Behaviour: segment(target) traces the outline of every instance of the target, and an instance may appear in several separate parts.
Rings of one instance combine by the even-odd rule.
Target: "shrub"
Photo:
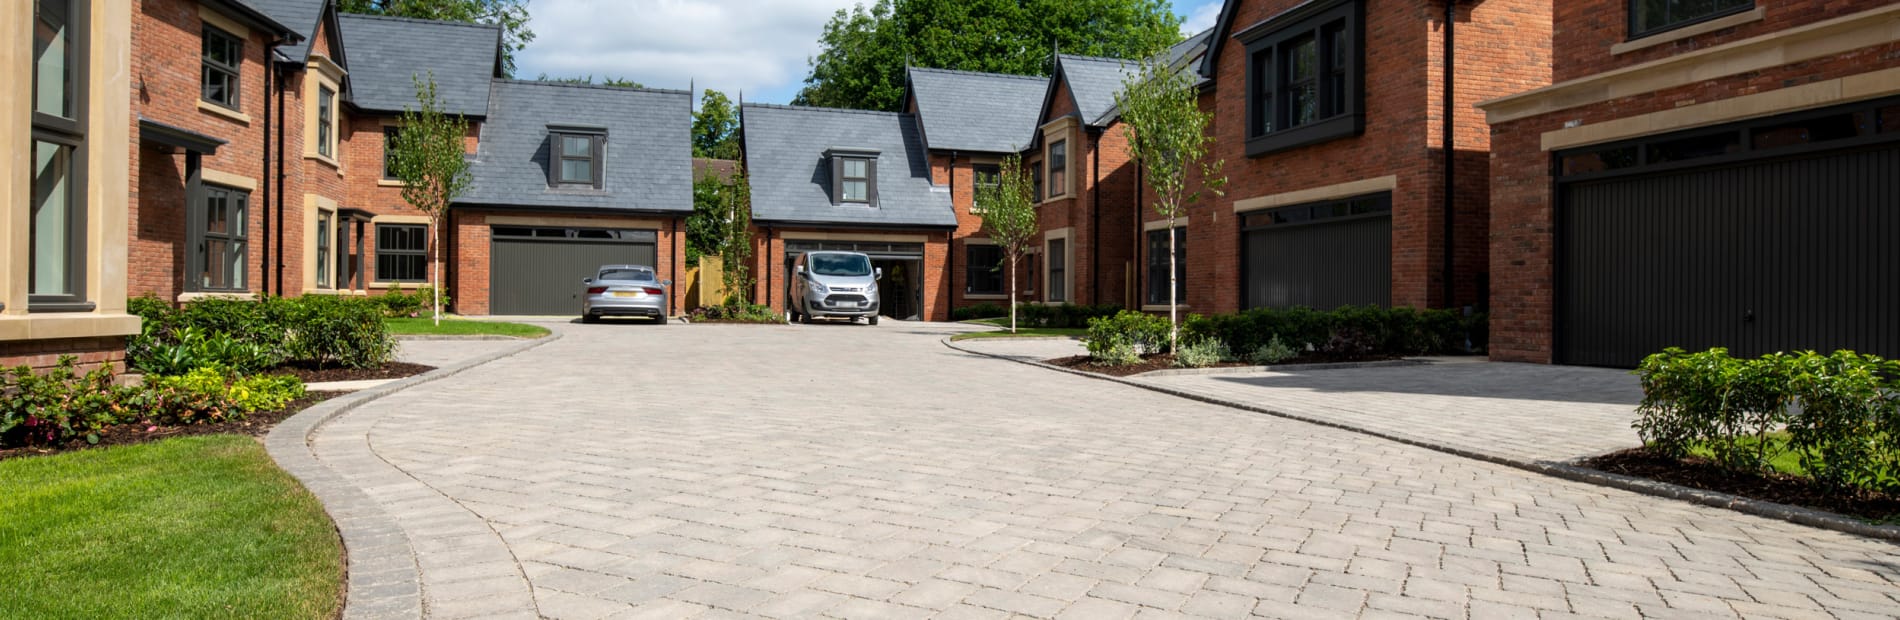
[[[1694,354],[1671,348],[1646,358],[1634,372],[1640,376],[1645,395],[1633,426],[1647,446],[1661,454],[1680,458],[1699,448],[1707,451],[1720,466],[1751,472],[1766,467],[1783,449],[1770,435],[1781,428],[1787,433],[1786,449],[1793,451],[1802,469],[1816,481],[1831,487],[1888,490],[1900,489],[1900,399],[1894,383],[1899,364],[1843,350],[1827,356],[1811,352],[1770,355],[1754,359],[1734,359],[1721,347]]]
[[[1088,323],[1088,330],[1083,340],[1094,362],[1104,365],[1126,365],[1138,362],[1141,355],[1165,352],[1168,341],[1169,322],[1165,318],[1140,312],[1124,310],[1111,316],[1093,318]]]
[[[1227,346],[1218,340],[1210,338],[1199,338],[1182,346],[1175,356],[1174,363],[1175,367],[1192,368],[1200,368],[1212,366],[1228,359],[1231,355]]]
[[[381,307],[385,317],[394,318],[405,317],[414,318],[432,314],[434,299],[434,287],[424,284],[412,293],[404,293],[399,284],[383,294],[369,297]],[[451,300],[445,294],[441,301],[445,308],[449,306]]]
[[[1281,338],[1275,334],[1268,343],[1260,346],[1254,350],[1248,361],[1254,364],[1264,365],[1277,364],[1292,358],[1297,357],[1298,353]]]
[[[226,369],[212,366],[196,369],[184,375],[172,376],[148,376],[141,396],[151,409],[153,421],[170,424],[190,424],[241,419],[249,413],[282,409],[305,394],[305,387],[301,380],[289,375],[264,375],[240,376]]]
[[[983,302],[974,305],[952,309],[950,318],[954,321],[965,321],[977,319],[1007,317],[1009,311],[1003,306],[987,302]]]
[[[115,386],[109,365],[82,375],[76,371],[76,358],[64,355],[53,369],[42,375],[23,365],[0,373],[0,447],[54,444],[81,437],[96,443],[98,431],[126,416],[136,415],[136,410],[127,406],[127,389]]]
[[[1121,306],[1113,304],[1081,305],[1070,304],[1046,305],[1024,303],[1017,306],[1018,324],[1023,327],[1062,328],[1087,328],[1093,319],[1111,317],[1123,310]]]
[[[256,300],[204,299],[176,308],[149,296],[133,300],[127,307],[144,319],[143,331],[128,342],[128,365],[151,374],[184,374],[200,367],[215,365],[242,373],[252,373],[291,362],[370,368],[388,362],[396,345],[382,320],[385,306],[374,298],[308,295],[292,299],[265,296]]]
[[[289,310],[290,341],[288,349],[291,359],[323,365],[338,365],[355,368],[366,368],[379,366],[391,360],[395,352],[396,342],[387,329],[379,306],[364,299],[321,295],[305,295],[294,301]]]
[[[729,298],[726,304],[717,306],[702,306],[689,312],[689,322],[713,321],[748,323],[781,323],[784,319],[767,305],[742,303]]]
[[[1192,315],[1183,322],[1183,330],[1188,336],[1216,338],[1236,351],[1257,352],[1277,337],[1295,351],[1317,350],[1340,355],[1407,355],[1464,353],[1482,350],[1487,327],[1485,314],[1478,313],[1468,316],[1456,311],[1348,306],[1325,312],[1304,308],[1256,308],[1237,313],[1209,316]]]

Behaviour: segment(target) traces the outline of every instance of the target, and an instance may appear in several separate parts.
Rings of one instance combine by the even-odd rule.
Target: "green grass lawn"
[[[1766,440],[1768,444],[1766,452],[1771,455],[1768,464],[1773,471],[1798,476],[1807,476],[1806,470],[1800,465],[1798,452],[1787,449],[1788,433],[1777,431],[1766,434]],[[1689,449],[1692,455],[1714,459],[1714,453],[1709,447],[1697,445]],[[1757,444],[1753,436],[1739,437],[1737,443],[1753,451]]]
[[[0,461],[0,574],[6,575],[7,586],[0,589],[0,616],[16,618],[152,618],[164,617],[331,618],[341,606],[341,543],[317,500],[271,461],[257,439],[234,435],[207,435],[141,444]]]
[[[493,335],[528,338],[538,338],[549,334],[549,330],[539,326],[515,323],[453,319],[444,319],[438,327],[430,317],[419,318],[389,318],[384,321],[394,335]]]
[[[1019,327],[1016,333],[1012,334],[1006,328],[996,331],[971,332],[954,335],[951,340],[956,341],[975,339],[1010,338],[1033,337],[1074,337],[1078,338],[1086,335],[1087,330],[1082,328],[1035,328]]]

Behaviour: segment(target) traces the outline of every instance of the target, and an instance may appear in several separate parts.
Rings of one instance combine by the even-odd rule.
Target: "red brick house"
[[[1226,197],[1193,205],[1186,217],[1184,287],[1185,304],[1195,312],[1226,312],[1255,307],[1367,305],[1429,307],[1481,306],[1489,277],[1487,222],[1489,135],[1477,102],[1549,83],[1550,7],[1549,0],[1231,0],[1224,5],[1198,70],[1213,83],[1204,100],[1214,114],[1212,156],[1225,161]]]
[[[1628,367],[1663,347],[1728,347],[1737,355],[1845,348],[1887,356],[1900,355],[1900,325],[1894,319],[1900,225],[1900,50],[1900,6],[1887,1],[1679,1],[1581,0],[1556,4],[1552,85],[1486,101],[1493,145],[1491,198],[1492,356],[1504,360]]]
[[[1126,133],[1114,111],[1116,95],[1139,66],[1135,61],[1059,55],[1054,56],[1052,76],[1038,109],[1035,134],[1022,156],[1034,180],[1040,229],[1033,279],[1041,285],[1034,298],[1044,303],[1115,304],[1135,308],[1141,301],[1132,296],[1136,250],[1137,172],[1129,153]]]

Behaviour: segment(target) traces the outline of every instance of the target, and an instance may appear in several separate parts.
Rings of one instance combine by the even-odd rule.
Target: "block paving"
[[[1900,547],[1870,539],[1553,478],[1347,431],[1212,405],[947,349],[938,342],[952,328],[896,322],[878,326],[557,325],[563,339],[365,404],[314,432],[310,447],[319,461],[389,516],[412,558],[352,548],[351,561],[416,567],[423,615],[440,618],[914,617],[989,618],[1271,617],[1599,618],[1664,617],[1877,618],[1900,611]],[[418,587],[393,576],[391,588]]]

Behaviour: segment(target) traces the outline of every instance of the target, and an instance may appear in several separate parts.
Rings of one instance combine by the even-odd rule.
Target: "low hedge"
[[[1006,307],[998,304],[984,302],[974,305],[952,309],[951,314],[952,321],[967,321],[977,319],[1005,317],[1009,314]]]
[[[1305,308],[1257,308],[1236,313],[1207,316],[1191,315],[1182,324],[1184,334],[1196,338],[1210,338],[1220,341],[1236,352],[1254,352],[1270,344],[1277,335],[1286,346],[1298,351],[1314,351],[1344,355],[1411,355],[1479,353],[1486,348],[1488,331],[1487,316],[1483,313],[1464,314],[1453,310],[1400,307],[1345,306],[1327,312]]]
[[[435,288],[428,285],[423,285],[414,292],[404,292],[399,285],[380,295],[373,295],[368,298],[381,307],[386,318],[416,318],[433,314]],[[450,298],[445,294],[440,301],[445,309],[450,305]]]
[[[206,298],[176,308],[157,298],[143,297],[129,301],[129,310],[144,319],[142,332],[128,341],[128,365],[150,374],[183,375],[201,367],[216,366],[248,374],[289,363],[364,368],[380,366],[393,358],[396,342],[384,323],[385,306],[373,298],[318,295],[307,295],[296,298],[264,297],[254,300]]]
[[[84,374],[76,371],[76,359],[67,355],[52,370],[39,374],[25,366],[0,371],[0,449],[28,445],[54,445],[77,439],[97,442],[97,432],[113,424],[138,422],[144,424],[184,425],[238,420],[253,412],[280,409],[305,394],[304,384],[294,376],[268,375],[241,376],[229,370],[210,365],[179,376],[148,375],[141,386],[118,386],[110,365]]]
[[[1637,369],[1645,395],[1633,426],[1649,449],[1678,459],[1700,449],[1721,466],[1739,471],[1762,471],[1786,451],[1793,452],[1802,471],[1817,482],[1833,488],[1900,492],[1900,363],[1844,350],[1825,355],[1810,351],[1748,359],[1731,357],[1723,347],[1694,354],[1674,347],[1646,358]],[[1778,441],[1777,433],[1786,433],[1786,441]]]
[[[1123,310],[1122,306],[1115,304],[1080,305],[1074,304],[1044,305],[1023,303],[1017,305],[1017,320],[1020,327],[1063,328],[1088,328],[1091,320],[1098,318],[1111,318]]]

